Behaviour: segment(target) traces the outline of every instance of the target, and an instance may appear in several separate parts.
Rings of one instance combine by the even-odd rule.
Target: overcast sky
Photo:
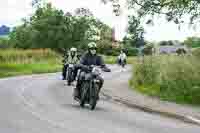
[[[106,5],[105,5],[100,2],[100,0],[46,0],[52,2],[52,4],[56,7],[65,11],[69,11],[73,12],[75,8],[84,7],[89,8],[97,18],[98,18],[105,23],[116,29],[116,36],[118,39],[122,39],[125,34],[125,32],[127,25],[127,15],[131,12],[127,10],[123,1],[121,3],[123,7],[121,16],[117,17],[113,15],[111,3]],[[191,36],[200,36],[200,28],[199,30],[198,26],[196,30],[188,29],[188,26],[185,26],[179,31],[177,26],[176,25],[172,23],[168,23],[163,19],[156,19],[156,24],[153,26],[145,26],[146,31],[145,38],[148,40],[158,41],[165,40],[184,40],[186,37]],[[33,11],[32,7],[31,6],[31,0],[0,0],[0,25],[5,24],[5,25],[14,26],[20,24],[21,19],[25,17],[28,17]]]

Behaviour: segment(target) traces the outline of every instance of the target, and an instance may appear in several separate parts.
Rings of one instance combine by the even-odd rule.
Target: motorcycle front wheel
[[[93,110],[95,109],[97,103],[98,93],[99,93],[98,88],[99,90],[99,85],[95,83],[94,84],[92,89],[94,94],[90,99],[90,109]]]
[[[72,77],[73,75],[72,74],[72,70],[70,69],[68,69],[67,74],[67,83],[70,87],[72,81]]]
[[[90,83],[87,82],[83,83],[83,84],[81,88],[81,95],[80,106],[83,107],[84,107],[86,100],[87,96],[87,92],[89,88],[89,84]]]

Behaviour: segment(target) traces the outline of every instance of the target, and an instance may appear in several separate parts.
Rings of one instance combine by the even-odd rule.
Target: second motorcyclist
[[[66,80],[66,75],[67,69],[69,64],[77,64],[78,62],[77,49],[73,47],[64,55],[63,59],[63,63],[62,78],[64,80]]]

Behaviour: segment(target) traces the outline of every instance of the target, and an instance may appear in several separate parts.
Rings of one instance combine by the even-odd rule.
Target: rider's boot
[[[74,88],[74,99],[80,99],[80,93],[78,88],[76,88],[78,87]]]

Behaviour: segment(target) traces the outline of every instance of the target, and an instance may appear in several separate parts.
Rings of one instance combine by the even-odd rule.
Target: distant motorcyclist
[[[123,65],[121,66],[124,67],[126,63],[127,57],[124,51],[125,50],[121,50],[120,55],[119,55],[117,60],[119,65]]]
[[[63,80],[66,80],[66,75],[67,69],[69,64],[77,64],[78,62],[77,49],[73,47],[69,50],[69,51],[64,54],[63,60],[63,64],[62,77]]]
[[[89,66],[93,65],[98,66],[100,66],[104,72],[105,71],[110,72],[110,69],[105,66],[107,65],[105,65],[103,60],[101,56],[97,54],[97,48],[96,43],[92,42],[88,44],[88,51],[82,56],[80,60],[80,64],[76,65],[75,64],[74,73],[76,76],[78,71],[80,68],[81,72],[75,89],[75,95],[74,93],[75,98],[80,98],[80,88],[83,80],[82,80],[85,76],[89,69]],[[99,76],[98,78],[100,81],[100,88],[102,88],[103,84],[104,81],[102,77]]]

